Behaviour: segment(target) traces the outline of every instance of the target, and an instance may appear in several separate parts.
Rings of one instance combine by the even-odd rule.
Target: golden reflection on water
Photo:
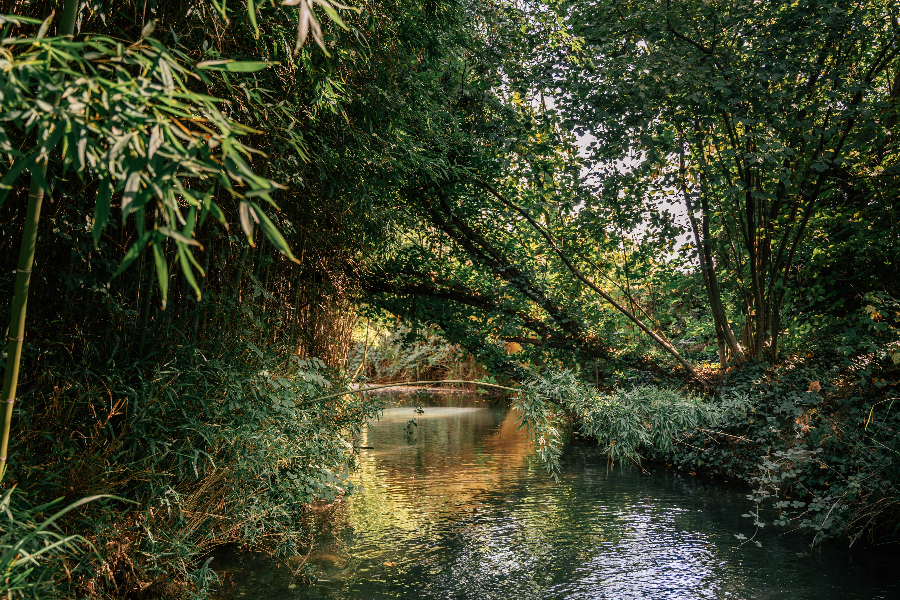
[[[763,549],[738,545],[733,533],[746,530],[747,500],[743,491],[732,491],[663,470],[649,475],[632,468],[608,470],[605,459],[583,449],[568,457],[555,484],[534,457],[528,435],[517,431],[517,413],[473,397],[432,398],[420,416],[409,405],[390,408],[360,436],[359,468],[352,481],[361,488],[338,506],[328,530],[320,532],[308,560],[316,568],[317,586],[296,586],[290,569],[257,568],[245,559],[235,571],[230,598],[300,599],[459,598],[486,600],[606,599],[759,598],[873,599],[894,597],[880,583],[870,587],[850,563],[839,556],[817,565],[803,551],[806,542],[762,531]]]
[[[517,430],[517,412],[509,410],[497,424],[497,412],[483,406],[426,407],[423,414],[417,415],[411,407],[386,409],[381,419],[363,432],[359,445],[374,448],[361,451],[359,472],[352,479],[363,488],[349,505],[349,519],[357,528],[378,529],[388,526],[412,529],[423,527],[438,514],[443,518],[476,510],[480,503],[478,499],[486,491],[496,492],[519,481],[520,470],[531,457],[532,444],[526,432]],[[398,427],[411,419],[416,419],[416,426]]]

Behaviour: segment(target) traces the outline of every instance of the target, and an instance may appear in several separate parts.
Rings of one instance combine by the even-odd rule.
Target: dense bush
[[[773,368],[754,365],[728,375],[719,391],[723,398],[747,398],[753,408],[742,415],[737,415],[708,430],[688,433],[672,452],[655,451],[651,456],[691,472],[702,471],[744,480],[753,488],[750,497],[760,509],[775,509],[777,514],[756,511],[747,515],[758,526],[772,524],[815,532],[814,541],[840,536],[852,543],[896,543],[900,511],[900,416],[894,403],[899,399],[891,388],[900,381],[900,371],[890,363],[878,365],[877,353],[867,361],[881,386],[844,369],[833,366],[836,356],[822,362],[796,360]]]
[[[168,583],[201,596],[215,578],[207,561],[210,550],[229,542],[286,556],[311,543],[306,510],[315,501],[331,502],[353,490],[346,478],[353,466],[352,440],[361,423],[378,414],[378,399],[348,395],[319,404],[315,397],[342,387],[340,377],[316,359],[305,360],[260,349],[247,341],[217,359],[195,348],[187,348],[143,378],[137,364],[122,364],[113,357],[101,369],[48,373],[44,388],[55,386],[56,393],[46,398],[31,397],[27,423],[23,424],[11,472],[23,500],[62,496],[68,501],[101,491],[138,501],[136,505],[110,500],[98,501],[65,520],[63,530],[89,539],[100,552],[61,556],[42,565],[56,574],[37,577],[37,581],[58,579],[60,571],[70,574],[59,584],[78,595],[88,592],[120,598],[132,595],[148,584]],[[91,414],[90,427],[77,428]]]

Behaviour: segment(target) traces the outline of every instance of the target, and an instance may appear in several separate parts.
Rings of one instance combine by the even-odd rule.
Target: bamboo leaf
[[[197,301],[201,301],[201,291],[197,282],[192,272],[191,265],[191,260],[186,255],[190,253],[190,251],[188,247],[181,243],[176,242],[177,251],[183,274],[190,285],[197,295]]]
[[[305,42],[308,33],[311,14],[310,8],[305,0],[301,0],[300,16],[298,26],[298,34],[297,41],[295,46],[294,53],[296,55]]]
[[[112,183],[108,180],[101,180],[99,185],[97,199],[95,204],[92,231],[95,248],[97,248],[103,230],[107,224],[110,211],[110,206],[112,190]]]
[[[161,147],[163,140],[162,133],[158,123],[152,128],[150,140],[148,146],[148,159],[151,159],[156,152]]]
[[[325,11],[331,20],[347,31],[349,31],[349,27],[344,23],[340,17],[337,12],[331,4],[325,0],[316,0],[316,3],[320,5]]]
[[[262,210],[259,206],[254,203],[249,203],[253,212],[266,235],[275,247],[290,260],[299,264],[299,260],[294,257],[287,242],[278,229],[274,224]]]
[[[55,15],[55,10],[53,10],[47,18],[43,21],[36,37],[39,40],[44,38],[48,31],[53,19]]]
[[[0,558],[0,564],[11,565],[16,563],[8,559],[16,556],[20,554],[25,554],[25,549],[31,545],[31,541],[41,534],[44,530],[51,526],[56,520],[68,512],[86,504],[101,498],[108,498],[133,502],[129,500],[115,496],[103,494],[87,497],[70,504],[44,521],[26,535],[16,541]],[[47,551],[46,546],[33,553],[29,556],[34,557]]]
[[[226,27],[229,25],[229,20],[227,16],[227,11],[224,0],[221,4],[216,0],[211,0],[215,9],[218,11],[225,23]]]
[[[4,202],[6,197],[14,182],[19,177],[23,170],[29,167],[34,161],[34,155],[27,157],[22,157],[15,161],[13,165],[0,181],[0,207]]]
[[[65,133],[65,126],[61,123],[57,123],[49,135],[46,141],[40,146],[40,155],[45,156],[49,154],[58,143],[59,141]]]
[[[278,62],[256,61],[213,60],[211,61],[204,61],[197,64],[197,68],[208,70],[216,70],[232,72],[254,72],[262,70],[273,64],[279,64]]]
[[[161,247],[159,237],[154,236],[155,238],[152,243],[153,250],[158,282],[160,288],[161,300],[161,307],[163,311],[166,307],[168,286],[169,281],[167,264]]]
[[[241,227],[251,246],[255,247],[253,236],[253,224],[250,215],[250,207],[249,203],[245,201],[241,201],[239,205],[239,216]]]
[[[185,248],[185,253],[187,257],[200,274],[205,277],[206,273],[194,256],[192,250],[191,252],[189,248]]]
[[[254,0],[247,0],[247,7],[248,15],[251,25],[254,30],[254,37],[258,39],[260,34],[256,18],[256,9]]]
[[[141,37],[146,38],[150,36],[154,32],[156,25],[156,21],[157,20],[153,19],[146,23],[141,32]]]
[[[123,222],[138,206],[132,208],[132,204],[136,197],[140,189],[140,185],[142,172],[138,170],[130,172],[125,184],[121,206]]]
[[[189,237],[174,229],[164,226],[158,228],[158,232],[177,241],[184,244],[199,246],[203,250],[203,246],[196,240]]]
[[[113,275],[111,279],[116,277],[129,267],[128,266],[138,257],[155,235],[153,231],[147,231],[139,237],[137,241],[129,248],[116,271]]]
[[[229,225],[224,213],[215,201],[211,200],[211,194],[208,204],[204,204],[204,210],[201,214],[201,225],[205,217],[206,213],[212,214],[228,231]]]
[[[185,225],[183,232],[186,235],[192,238],[194,237],[194,229],[196,224],[197,210],[197,206],[191,206],[189,210]],[[195,198],[190,199],[194,201],[199,205]]]

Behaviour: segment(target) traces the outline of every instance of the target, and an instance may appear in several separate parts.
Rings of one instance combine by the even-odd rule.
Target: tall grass
[[[82,509],[76,517],[59,522],[59,532],[71,546],[81,537],[95,545],[100,554],[66,555],[57,565],[56,575],[46,575],[64,588],[60,595],[120,598],[153,585],[166,584],[202,597],[214,581],[208,552],[227,543],[287,556],[310,544],[309,528],[304,525],[309,506],[317,500],[332,501],[353,490],[347,476],[355,464],[351,441],[361,424],[378,413],[378,399],[346,396],[320,404],[314,398],[343,386],[339,374],[321,361],[263,349],[249,342],[233,345],[228,355],[215,359],[194,348],[186,348],[147,374],[136,364],[122,364],[111,358],[103,368],[47,373],[40,387],[55,390],[43,400],[32,397],[10,472],[31,500],[62,496],[67,502],[89,494],[112,493],[138,502],[134,507],[102,503]],[[69,435],[80,422],[77,435]]]

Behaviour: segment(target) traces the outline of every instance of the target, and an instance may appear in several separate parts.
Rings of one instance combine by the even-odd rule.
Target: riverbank
[[[56,533],[39,534],[39,528],[53,512],[76,500],[102,495],[56,520],[57,531],[70,539],[55,553],[45,553],[21,585],[38,598],[205,598],[218,579],[208,554],[224,544],[287,556],[298,553],[315,533],[315,503],[332,501],[353,489],[348,477],[356,467],[356,454],[349,451],[349,441],[384,406],[378,398],[355,393],[318,403],[317,398],[342,385],[337,373],[316,359],[303,360],[275,349],[254,352],[247,346],[215,359],[188,351],[175,354],[165,365],[147,365],[145,370],[130,371],[112,363],[107,372],[56,373],[56,397],[35,398],[15,443],[7,483],[12,517],[2,514],[1,554],[15,546],[26,552],[40,551],[45,539],[56,540]],[[72,437],[66,434],[83,414],[97,415],[92,428]],[[9,568],[12,581],[29,566],[23,562]],[[63,498],[49,508],[41,505],[56,498]]]
[[[689,474],[702,474],[725,480],[740,480],[749,486],[749,493],[757,507],[775,509],[764,519],[758,512],[748,518],[756,529],[769,526],[808,532],[814,544],[830,538],[840,538],[850,547],[900,544],[900,460],[900,412],[895,404],[900,371],[892,366],[875,371],[874,377],[853,378],[810,361],[798,361],[775,367],[750,366],[727,373],[717,392],[721,399],[748,398],[753,408],[716,427],[702,428],[682,436],[671,452],[659,453],[648,447],[647,456]]]
[[[693,476],[661,468],[638,469],[632,462],[611,468],[595,444],[584,444],[585,452],[569,452],[561,460],[558,483],[551,480],[534,454],[530,436],[517,430],[517,414],[504,404],[455,395],[428,397],[414,427],[407,426],[417,402],[409,397],[366,430],[357,474],[358,492],[341,504],[315,546],[288,564],[273,563],[260,556],[233,554],[213,559],[228,580],[217,598],[274,597],[296,600],[387,597],[504,599],[517,596],[529,599],[763,597],[784,595],[821,600],[888,598],[897,574],[892,570],[849,554],[834,544],[811,549],[803,536],[784,536],[769,527],[758,536],[763,548],[742,542],[734,536],[746,531],[747,520],[741,517],[750,504],[743,489],[706,483]],[[313,586],[299,586],[293,568],[303,560],[313,579]]]

